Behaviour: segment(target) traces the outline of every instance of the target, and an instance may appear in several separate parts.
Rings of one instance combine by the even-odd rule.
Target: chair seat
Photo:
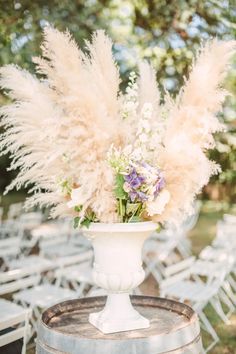
[[[75,265],[56,271],[56,277],[60,277],[64,278],[69,281],[75,281],[81,283],[81,282],[93,285],[94,283],[92,275],[92,269],[90,264],[88,263],[83,263],[85,264],[81,264]]]
[[[192,265],[191,269],[191,273],[193,274],[197,274],[201,276],[207,276],[211,277],[214,273],[214,276],[216,276],[216,273],[221,273],[222,269],[222,264],[210,261],[204,260],[198,260]]]
[[[22,302],[28,304],[31,308],[36,306],[42,308],[48,307],[59,302],[77,297],[76,292],[68,289],[66,289],[49,284],[43,284],[45,285],[40,285],[33,288],[24,290],[19,292],[14,295],[14,300]]]
[[[34,266],[38,266],[37,267],[41,273],[42,272],[55,268],[55,266],[54,262],[51,261],[40,256],[34,255],[30,255],[32,256],[25,257],[8,262],[8,265],[10,269],[16,269]]]
[[[1,329],[1,322],[5,321],[4,322],[4,327],[7,327],[6,324],[8,321],[10,326],[13,319],[17,316],[22,316],[22,318],[28,314],[29,312],[30,311],[26,309],[21,306],[4,299],[0,299],[0,331]]]
[[[56,257],[62,257],[75,255],[81,252],[81,248],[71,244],[57,244],[59,245],[54,245],[45,249],[42,250],[43,254],[47,257],[53,258]]]

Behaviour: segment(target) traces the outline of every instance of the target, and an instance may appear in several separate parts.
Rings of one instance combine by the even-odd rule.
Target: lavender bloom
[[[125,189],[132,203],[133,202],[139,202],[143,203],[147,201],[151,198],[152,201],[154,196],[155,199],[165,185],[165,181],[161,171],[157,168],[155,168],[147,163],[143,162],[136,167],[130,165],[130,172],[126,175],[124,175],[125,185]],[[152,194],[150,194],[150,182],[152,185]],[[152,182],[149,181],[151,177]]]
[[[160,176],[160,177],[157,181],[155,190],[154,195],[155,199],[156,198],[160,191],[164,188],[165,184],[165,181],[163,176]]]
[[[138,175],[136,170],[133,168],[131,172],[127,175],[125,177],[125,181],[130,185],[131,189],[137,189],[145,182],[145,178],[142,176]]]
[[[136,200],[137,196],[137,192],[135,191],[131,191],[128,193],[131,200],[133,202]]]
[[[138,199],[143,202],[148,200],[148,199],[147,195],[143,192],[142,191],[138,191],[137,193],[138,195]]]

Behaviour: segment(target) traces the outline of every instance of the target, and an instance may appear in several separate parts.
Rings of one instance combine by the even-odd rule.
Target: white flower
[[[75,206],[79,206],[84,204],[87,199],[87,198],[81,187],[80,188],[72,189],[71,196],[70,194],[71,199],[67,204],[68,207],[70,208],[74,208]]]
[[[142,119],[141,122],[140,121],[142,127],[147,133],[150,132],[151,129],[149,121],[145,119]]]
[[[144,118],[151,118],[153,110],[153,107],[151,103],[145,103],[143,106],[141,113]]]
[[[129,191],[130,193],[130,186],[126,181],[123,185],[123,187],[124,191],[128,193]]]
[[[132,153],[131,158],[135,161],[140,161],[143,157],[143,150],[139,147],[137,148],[135,148]]]
[[[127,156],[131,155],[133,147],[132,149],[132,145],[127,145],[123,150],[124,155]]]
[[[140,134],[138,138],[140,142],[144,143],[147,142],[148,138],[147,134],[143,133],[141,134]]]
[[[169,202],[170,198],[170,194],[168,190],[164,189],[159,193],[157,197],[154,201],[148,202],[146,204],[146,209],[149,216],[152,216],[158,214],[162,214],[164,210],[167,203]]]

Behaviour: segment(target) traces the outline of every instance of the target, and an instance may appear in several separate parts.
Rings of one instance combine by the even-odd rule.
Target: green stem
[[[123,220],[123,210],[122,199],[119,199],[119,210],[121,218],[122,222]]]

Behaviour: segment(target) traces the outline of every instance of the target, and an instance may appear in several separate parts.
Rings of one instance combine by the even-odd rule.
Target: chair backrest
[[[0,272],[0,296],[6,294],[12,293],[16,291],[24,289],[29,287],[36,286],[39,282],[41,278],[40,273],[41,267],[40,269],[37,265],[25,268],[17,269],[16,269],[4,272]]]
[[[19,237],[13,237],[9,238],[0,240],[0,250],[4,249],[5,248],[11,247],[18,246],[21,240]]]
[[[21,230],[19,226],[19,223],[15,220],[7,220],[0,224],[0,240],[3,239],[14,237],[19,235],[20,233],[21,235]]]
[[[200,208],[200,204],[196,203],[195,207],[194,208],[194,213],[186,218],[182,224],[181,227],[183,231],[187,232],[193,229],[195,226],[198,220],[199,216]]]
[[[12,232],[11,226],[6,224],[1,224],[0,227],[0,242],[3,238],[4,239],[11,236]]]
[[[29,223],[29,224],[33,224],[37,225],[41,223],[43,218],[43,214],[42,213],[38,211],[39,212],[30,212],[21,214],[19,217],[20,222],[26,225]]]
[[[89,251],[79,253],[79,254],[73,256],[61,257],[56,260],[56,262],[59,268],[67,267],[89,261],[92,261],[93,253],[93,251],[91,250],[87,250]]]
[[[23,207],[23,203],[21,202],[17,203],[14,203],[10,205],[7,216],[9,218],[7,219],[12,219],[16,218],[22,213]]]
[[[53,235],[46,239],[41,239],[39,242],[39,247],[41,251],[45,250],[46,249],[47,251],[47,248],[62,244],[70,242],[67,235],[56,235],[58,236]]]
[[[164,275],[166,278],[172,276],[173,276],[191,267],[195,261],[195,257],[193,256],[188,258],[187,258],[176,263],[172,265],[168,266],[164,269]]]
[[[2,258],[5,260],[9,257],[16,256],[20,253],[21,243],[21,237],[11,237],[9,238],[0,240],[0,258]]]
[[[187,279],[191,276],[191,272],[190,268],[188,268],[184,270],[163,280],[160,283],[160,288],[163,290],[167,287],[180,281]]]

